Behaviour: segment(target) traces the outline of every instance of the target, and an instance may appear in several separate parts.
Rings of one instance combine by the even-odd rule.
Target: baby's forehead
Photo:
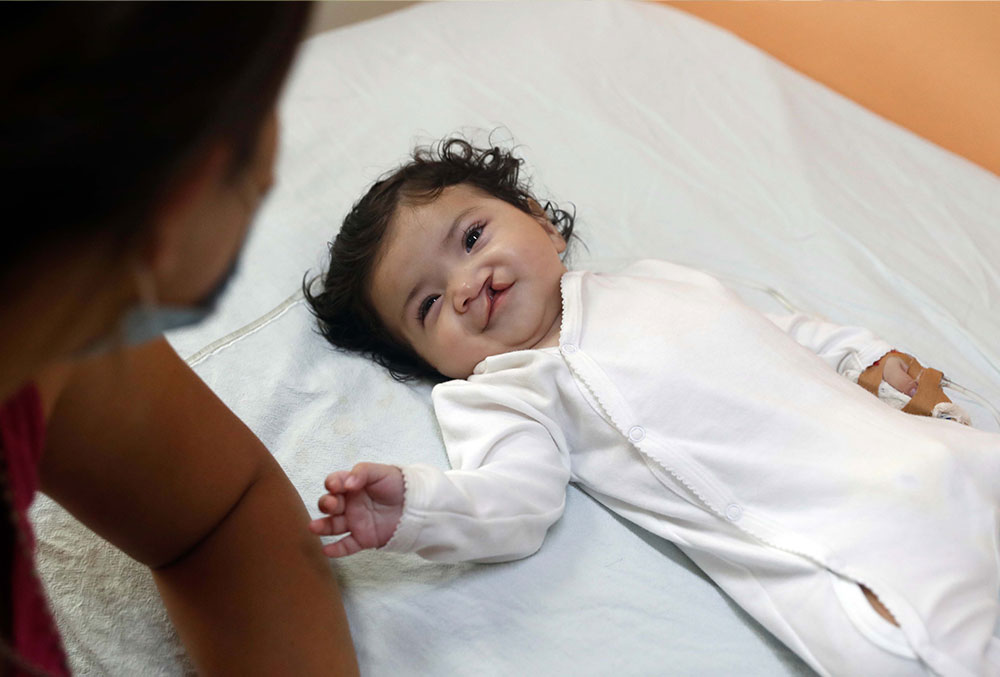
[[[402,312],[408,291],[403,291],[409,283],[406,280],[411,268],[410,261],[400,261],[384,237],[364,285],[365,302],[370,311],[374,313],[385,329],[399,342],[408,345],[400,330]]]
[[[397,220],[409,218],[426,219],[435,215],[442,215],[450,211],[466,209],[471,206],[485,204],[498,199],[485,190],[468,183],[460,183],[447,186],[431,193],[417,194],[402,192],[398,203],[389,221],[390,229]]]
[[[424,245],[428,238],[433,237],[432,229],[426,220],[412,214],[401,205],[390,220],[376,250],[365,287],[369,302],[381,320],[394,334],[398,333],[394,327],[398,322],[406,299],[429,259],[434,259],[433,251]]]
[[[435,245],[440,243],[445,235],[456,220],[482,206],[492,198],[486,193],[465,183],[444,188],[438,195],[429,196],[401,197],[387,222],[385,230],[379,242],[374,260],[373,269],[378,269],[386,258],[394,260],[401,254],[407,261],[431,255]]]

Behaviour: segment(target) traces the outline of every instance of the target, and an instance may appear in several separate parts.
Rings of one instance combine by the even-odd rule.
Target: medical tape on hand
[[[910,355],[896,351],[892,351],[862,372],[858,379],[858,384],[878,397],[878,388],[883,379],[883,374],[886,358],[892,355],[899,357],[907,366],[907,372],[909,376],[917,381],[917,391],[902,411],[906,413],[927,416],[933,416],[934,408],[939,403],[952,403],[942,390],[941,383],[943,376],[939,370],[922,367],[917,359]]]

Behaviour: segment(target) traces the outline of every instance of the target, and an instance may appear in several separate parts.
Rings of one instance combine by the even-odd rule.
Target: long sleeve
[[[427,559],[439,561],[504,561],[525,557],[539,549],[549,527],[562,515],[570,475],[568,458],[557,442],[561,437],[557,427],[507,389],[464,381],[455,381],[437,386],[432,396],[452,469],[445,471],[422,463],[403,467],[406,489],[403,518],[385,550],[415,552]]]
[[[877,337],[867,329],[837,325],[802,314],[777,315],[768,313],[766,317],[797,342],[812,351],[840,374],[845,375],[849,372],[858,372],[863,370],[892,349],[892,345]]]
[[[847,371],[861,371],[894,347],[863,328],[837,325],[800,313],[788,314],[764,314],[770,321],[801,345],[813,352],[841,375],[845,375]],[[647,277],[693,285],[697,287],[725,289],[721,282],[707,273],[667,262],[649,259],[637,262],[628,268],[627,273],[639,277]]]

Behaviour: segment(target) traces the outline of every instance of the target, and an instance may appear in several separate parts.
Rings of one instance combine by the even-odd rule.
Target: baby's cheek
[[[434,339],[416,351],[424,360],[442,374],[450,378],[461,378],[457,373],[462,369],[461,365],[464,361],[461,354],[461,345],[454,342],[453,337],[441,332],[437,332]]]
[[[457,378],[468,378],[474,371],[475,367],[491,353],[476,341],[471,341],[467,339],[464,343],[457,345],[452,351],[450,356],[453,367],[452,377]]]

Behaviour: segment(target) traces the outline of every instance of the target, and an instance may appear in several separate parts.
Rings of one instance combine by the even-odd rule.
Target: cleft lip
[[[485,286],[486,306],[486,316],[484,326],[484,330],[488,327],[491,321],[493,313],[496,294],[495,290],[491,287],[491,280],[488,280]]]
[[[487,303],[487,312],[486,321],[484,326],[484,330],[488,327],[491,321],[497,304],[513,285],[513,283],[504,285],[499,289],[493,287],[492,276],[487,280],[485,288]]]

